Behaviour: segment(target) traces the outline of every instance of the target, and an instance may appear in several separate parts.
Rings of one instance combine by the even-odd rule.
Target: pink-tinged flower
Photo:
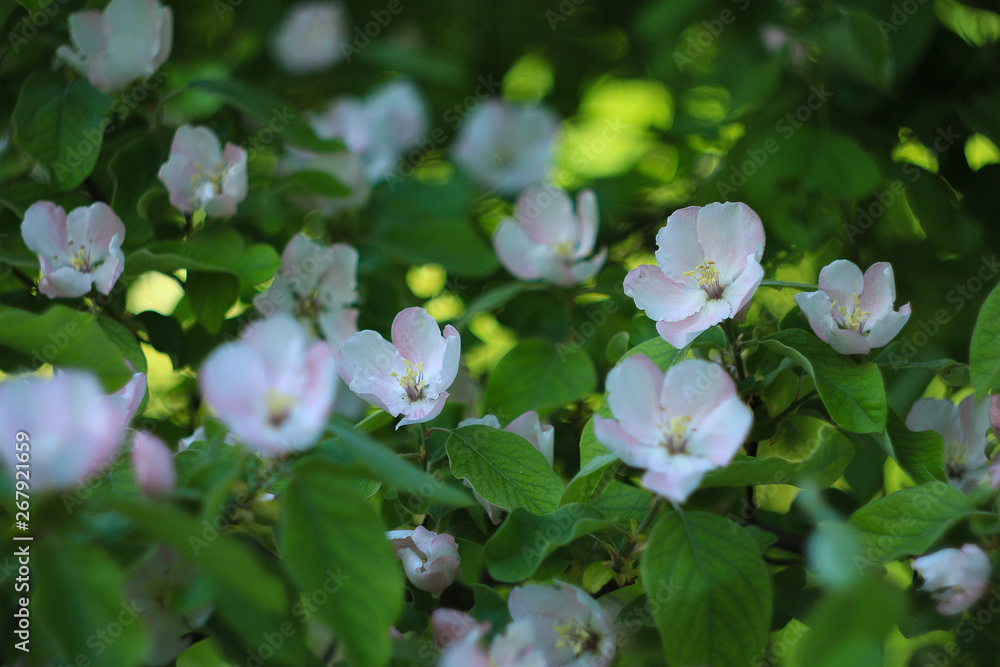
[[[616,651],[616,643],[612,624],[613,620],[600,604],[584,591],[568,584],[557,582],[550,585],[531,584],[513,589],[510,593],[508,603],[513,622],[526,621],[531,624],[535,636],[534,646],[543,653],[547,667],[571,666],[576,667],[604,667],[610,664]]]
[[[461,576],[460,558],[454,537],[448,534],[436,534],[419,525],[414,531],[405,530],[389,531],[386,535],[391,541],[397,557],[402,561],[405,574],[412,584],[419,589],[430,593],[437,598],[447,587]]]
[[[926,398],[915,401],[904,423],[912,431],[935,431],[942,436],[944,448],[944,466],[949,482],[957,488],[968,490],[977,485],[986,473],[984,469],[987,463],[985,452],[987,441],[986,433],[990,426],[989,417],[989,402],[975,400],[975,395],[969,395],[957,406],[950,400]]]
[[[38,287],[41,292],[51,298],[73,298],[86,295],[95,287],[103,294],[108,295],[124,269],[124,256],[121,247],[125,234],[125,226],[108,205],[99,202],[74,209],[67,215],[64,209],[49,201],[40,201],[27,208],[21,227],[22,236],[27,247],[38,256],[42,273]]]
[[[175,133],[168,161],[159,170],[158,177],[168,190],[171,204],[181,212],[188,213],[201,209],[210,217],[223,219],[232,217],[236,212],[238,203],[245,199],[248,190],[247,169],[247,153],[243,148],[227,142],[223,149],[217,136],[208,127],[183,125]]]
[[[543,425],[536,410],[524,413],[509,423],[507,427],[502,430],[521,436],[545,457],[550,466],[554,464],[554,428],[549,425]],[[505,510],[487,501],[473,489],[473,494],[476,500],[483,506],[492,522],[498,524]],[[501,429],[500,419],[493,415],[486,415],[481,418],[471,418],[463,420],[458,424],[459,428],[472,425],[481,425]],[[465,479],[465,485],[471,488],[471,484]]]
[[[391,332],[392,344],[374,331],[367,330],[356,333],[344,344],[339,353],[339,373],[353,393],[394,416],[405,415],[396,426],[427,422],[440,414],[448,396],[447,389],[456,378],[460,360],[461,340],[457,331],[450,324],[444,327],[443,333],[435,320],[423,308],[411,307],[399,312],[393,322]]]
[[[570,197],[561,190],[545,186],[533,186],[524,191],[518,199],[516,210],[516,220],[504,219],[493,236],[493,246],[501,262],[508,271],[519,279],[527,281],[543,280],[557,285],[574,286],[591,278],[603,265],[606,258],[606,248],[587,260],[594,249],[599,221],[597,201],[593,191],[586,190],[579,192],[575,214]]]
[[[320,71],[340,61],[343,56],[340,45],[349,42],[349,34],[342,6],[338,3],[328,2],[301,3],[291,8],[284,18],[272,43],[272,52],[281,68],[293,74],[305,74]]]
[[[145,373],[135,372],[130,380],[118,390],[108,396],[110,400],[117,403],[119,409],[124,416],[123,428],[128,425],[137,413],[144,397],[147,387],[147,379]],[[126,359],[126,364],[131,370],[135,371],[134,366]]]
[[[961,549],[947,548],[914,560],[913,569],[919,572],[925,581],[922,590],[930,591],[934,599],[939,601],[937,611],[944,615],[958,614],[970,607],[984,594],[989,584],[991,569],[990,559],[981,548],[973,544],[965,544]]]
[[[135,79],[152,75],[168,58],[172,47],[173,20],[171,10],[156,0],[112,0],[102,12],[90,10],[71,14],[68,20],[72,48],[64,44],[57,51],[57,56],[78,72],[86,76],[91,84],[105,93],[121,88]]]
[[[624,281],[624,291],[649,318],[657,322],[657,331],[673,347],[682,349],[707,329],[727,319],[741,317],[764,276],[761,264],[766,237],[759,217],[746,204],[726,202],[681,209],[669,216],[666,224],[657,234],[656,265],[642,265],[629,272]]]
[[[501,195],[513,196],[528,186],[543,182],[552,163],[554,140],[559,120],[548,108],[536,106],[512,106],[497,100],[491,100],[481,104],[464,121],[453,149],[454,160],[482,185],[494,189]]]
[[[296,235],[289,242],[282,255],[282,266],[268,290],[254,298],[254,306],[267,317],[276,311],[293,314],[301,323],[318,328],[329,345],[336,351],[356,332],[358,311],[348,306],[358,300],[356,274],[359,254],[352,246],[344,244],[322,246],[301,235]]]
[[[120,407],[107,399],[96,377],[86,372],[71,370],[62,372],[49,379],[27,377],[0,383],[0,435],[6,444],[1,448],[0,455],[12,476],[18,465],[30,462],[30,482],[32,492],[69,488],[97,472],[116,455],[123,434]],[[20,450],[15,445],[20,442],[30,443]]]
[[[601,443],[628,465],[646,469],[642,482],[650,490],[675,502],[684,502],[698,486],[705,473],[729,463],[746,440],[752,424],[752,410],[739,398],[734,381],[718,364],[696,359],[684,360],[669,368],[665,374],[645,355],[633,355],[625,359],[609,373],[606,384],[608,404],[615,419],[594,416],[595,435]]]
[[[176,470],[172,453],[165,443],[158,438],[148,433],[140,431],[136,433],[133,439],[132,460],[138,485],[145,495],[150,498],[169,496],[173,491],[176,485]]]
[[[317,210],[326,216],[332,216],[341,211],[357,209],[363,206],[367,201],[372,188],[366,179],[360,157],[347,150],[330,153],[313,153],[286,146],[285,154],[279,162],[277,172],[283,176],[301,172],[316,172],[329,175],[346,188],[349,193],[332,195],[295,192],[289,194],[289,199],[302,208],[309,210]]]
[[[896,336],[908,319],[911,311],[909,302],[894,312],[893,305],[896,297],[893,271],[889,263],[881,262],[872,265],[863,275],[858,267],[848,260],[836,260],[823,268],[819,275],[818,291],[797,293],[795,299],[816,335],[838,352],[844,354],[866,354],[872,349],[886,345]]]
[[[247,328],[239,341],[220,345],[206,360],[200,374],[201,389],[207,401],[240,441],[266,455],[279,455],[290,450],[300,450],[311,446],[321,434],[335,399],[336,389],[336,365],[334,352],[326,342],[310,339],[302,326],[287,314],[279,313]]]
[[[508,624],[504,632],[494,638],[488,650],[480,644],[487,631],[479,627],[467,633],[444,651],[439,662],[439,667],[549,667],[543,652],[536,647],[535,629],[529,620],[516,620]]]
[[[361,158],[365,178],[372,184],[378,183],[387,177],[396,166],[402,154],[419,143],[427,133],[429,123],[426,108],[420,93],[412,83],[403,78],[381,86],[363,100],[356,97],[343,97],[333,101],[324,111],[309,118],[310,123],[320,138],[342,138],[350,151]]]
[[[452,609],[439,608],[432,613],[431,618],[434,641],[437,646],[447,648],[464,637],[471,632],[487,633],[490,628],[490,622],[480,623],[467,613]]]

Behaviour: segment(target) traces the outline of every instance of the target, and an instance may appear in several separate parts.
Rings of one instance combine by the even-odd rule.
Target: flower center
[[[564,259],[568,259],[571,258],[574,248],[574,241],[564,240],[557,242],[554,246],[554,250],[557,256]]]
[[[663,440],[662,445],[672,454],[684,453],[686,446],[686,439],[689,425],[691,421],[690,417],[685,415],[671,418],[669,425],[662,429]]]
[[[71,263],[74,269],[80,272],[87,273],[91,272],[91,259],[89,253],[83,248],[79,248],[74,253],[71,260]]]
[[[721,298],[723,290],[719,282],[719,271],[715,267],[714,261],[710,260],[706,260],[691,271],[685,272],[682,275],[695,277],[700,287],[713,299],[717,299]]]
[[[967,453],[963,447],[955,444],[948,444],[945,449],[945,467],[946,475],[949,479],[958,480],[965,475],[969,468]]]
[[[853,307],[849,313],[847,306],[836,307],[836,301],[830,306],[837,309],[843,324],[843,328],[861,332],[866,322],[868,317],[871,313],[867,311],[860,310],[858,293],[853,293]]]
[[[559,637],[556,645],[556,649],[571,648],[575,656],[579,656],[587,652],[592,652],[596,650],[600,641],[600,636],[575,619],[564,624],[555,626],[555,630]]]
[[[296,317],[304,317],[310,319],[315,319],[323,310],[325,306],[325,302],[320,296],[318,290],[314,290],[299,297],[295,312]]]
[[[211,198],[222,193],[225,177],[226,167],[225,163],[220,161],[212,169],[206,170],[199,162],[192,165],[195,172],[191,178],[191,184],[195,194],[192,203],[200,207]]]
[[[425,396],[425,391],[430,384],[423,381],[423,361],[414,365],[411,361],[404,359],[404,363],[407,367],[407,372],[401,378],[394,372],[390,375],[397,378],[400,385],[404,390],[409,400],[413,402],[423,399]]]
[[[279,427],[287,421],[296,402],[295,397],[272,388],[268,390],[265,400],[265,404],[268,415],[268,423],[273,427]]]

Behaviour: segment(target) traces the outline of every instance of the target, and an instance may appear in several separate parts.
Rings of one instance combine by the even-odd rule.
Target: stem
[[[759,286],[766,287],[770,287],[779,289],[788,288],[802,290],[816,291],[818,289],[818,285],[806,283],[775,280],[762,280]]]
[[[734,359],[734,363],[739,381],[741,382],[746,379],[747,375],[742,358],[742,350],[736,324],[731,320],[727,320],[724,329],[731,346]]]
[[[664,503],[664,501],[660,496],[655,496],[653,501],[647,514],[636,529],[635,534],[641,534],[646,530],[654,517],[658,512],[660,508]]]

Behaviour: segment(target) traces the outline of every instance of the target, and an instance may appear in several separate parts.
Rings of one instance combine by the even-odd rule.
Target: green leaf
[[[608,469],[619,459],[614,454],[607,452],[591,459],[587,462],[567,485],[561,501],[562,505],[575,502],[589,503],[595,494],[599,492],[601,486],[606,483],[614,474]]]
[[[791,329],[776,333],[760,341],[764,346],[791,359],[808,372],[815,382],[817,390],[833,421],[845,429],[858,433],[878,432],[884,429],[887,416],[887,409],[884,385],[878,368],[872,363],[855,364],[850,358],[836,352],[821,340],[803,330]]]
[[[637,354],[642,354],[648,357],[664,371],[678,361],[684,358],[687,350],[674,348],[657,336],[656,338],[645,341],[624,353],[618,363],[630,356]],[[590,470],[591,474],[588,483],[596,481],[600,477],[594,478],[595,469],[590,469],[588,463],[597,457],[609,453],[596,439],[594,434],[593,419],[589,419],[581,435],[580,448],[581,466]],[[609,419],[613,417],[605,395],[596,414]],[[607,465],[611,464],[614,459],[608,459]],[[585,492],[581,489],[580,493]]]
[[[126,258],[126,270],[129,275],[136,275],[152,270],[170,274],[180,269],[202,271],[235,273],[246,251],[241,236],[231,228],[204,229],[187,241],[154,242],[134,252]]]
[[[29,355],[35,363],[48,363],[61,368],[79,368],[92,371],[101,377],[106,389],[117,390],[134,374],[124,363],[124,357],[120,349],[110,340],[93,315],[86,311],[82,312],[60,305],[54,306],[42,314],[32,313],[0,305],[0,344]]]
[[[512,620],[507,603],[493,588],[477,582],[473,588],[475,603],[469,614],[478,621],[491,623],[490,633],[500,633]]]
[[[120,149],[110,161],[107,168],[114,186],[111,203],[112,208],[121,219],[126,229],[124,244],[128,249],[138,247],[151,239],[154,233],[153,226],[140,207],[141,198],[151,189],[160,185],[157,177],[161,162],[150,157],[158,154],[160,149],[151,137],[146,137]]]
[[[775,444],[758,453],[757,458],[738,453],[732,462],[723,468],[707,473],[702,482],[701,487],[765,485],[770,484],[794,484],[810,480],[821,488],[826,488],[840,478],[854,454],[854,446],[836,427],[822,420],[806,416],[796,415],[782,422],[783,431]],[[771,449],[780,452],[785,456],[770,454]]]
[[[1000,387],[1000,285],[996,285],[987,297],[979,314],[973,331],[970,354],[971,378],[972,384],[978,396],[982,397],[991,391]]]
[[[944,466],[943,441],[941,435],[933,431],[914,432],[907,428],[904,421],[891,409],[888,416],[886,434],[878,439],[887,452],[910,477],[917,484],[936,481],[947,482]]]
[[[394,225],[385,230],[379,245],[388,255],[404,263],[419,264],[436,263],[441,265],[451,274],[472,278],[482,278],[492,275],[499,266],[494,252],[478,233],[463,218],[435,218],[410,221],[404,225]]]
[[[114,343],[128,361],[132,363],[137,372],[147,373],[148,365],[139,340],[133,332],[122,323],[107,316],[101,315],[96,320],[110,341]]]
[[[300,191],[311,194],[317,194],[330,197],[346,197],[352,194],[352,189],[325,171],[305,170],[287,175],[275,181],[272,192],[276,193],[286,190]]]
[[[44,664],[80,664],[81,655],[93,667],[115,667],[143,664],[149,642],[145,625],[138,618],[138,613],[146,610],[128,599],[125,590],[126,576],[116,562],[99,547],[87,544],[69,545],[49,536],[44,541],[17,543],[31,545],[31,590],[30,619],[35,625],[29,646],[33,653],[48,657]]]
[[[280,136],[289,143],[301,149],[319,152],[332,152],[344,149],[344,142],[338,139],[325,140],[318,138],[312,129],[297,112],[292,110],[284,101],[270,97],[240,82],[229,80],[204,80],[191,83],[190,88],[207,92],[219,96],[236,109],[248,115]]]
[[[503,524],[485,544],[484,554],[490,575],[496,580],[506,582],[517,582],[531,577],[544,559],[557,548],[583,536],[613,526],[598,510],[588,505],[573,503],[546,514],[536,515],[521,508],[514,509],[508,516]]]
[[[847,590],[836,590],[822,597],[804,620],[812,630],[802,637],[797,664],[812,667],[882,667],[885,663],[885,641],[901,619],[906,608],[901,589],[882,580],[874,579],[862,582]]]
[[[59,190],[72,189],[82,183],[93,170],[99,155],[113,99],[94,88],[82,78],[67,83],[63,77],[46,73],[37,73],[30,76],[22,88],[11,118],[14,142],[45,170],[53,187]]]
[[[351,425],[340,418],[334,416],[327,429],[338,437],[322,441],[317,446],[317,451],[328,459],[344,469],[345,474],[359,472],[372,477],[398,489],[417,494],[444,505],[455,506],[468,506],[475,503],[465,492],[451,487],[429,475],[413,464],[399,457],[395,452],[371,437],[362,430]]]
[[[532,340],[521,343],[506,354],[491,373],[485,396],[485,411],[499,416],[502,422],[508,421],[530,410],[544,412],[564,405],[569,402],[581,399],[594,390],[597,383],[597,377],[593,362],[587,353],[579,348],[562,345],[554,346],[547,342]]]
[[[866,563],[882,564],[903,556],[923,554],[957,521],[971,514],[965,494],[950,485],[940,482],[930,482],[922,485],[901,490],[862,506],[850,516],[849,525],[857,531],[858,538],[865,549],[864,558]]]
[[[396,620],[402,608],[403,584],[401,567],[394,555],[381,521],[373,507],[358,495],[351,482],[341,478],[313,459],[293,467],[291,482],[285,494],[285,505],[281,525],[280,551],[300,590],[307,596],[318,590],[325,590],[330,594],[328,602],[316,610],[319,617],[335,631],[350,663],[357,665],[384,665],[391,652],[389,628]]]
[[[502,430],[480,425],[471,425],[452,431],[446,446],[452,472],[456,477],[468,480],[476,492],[493,504],[508,510],[522,507],[531,512],[539,514],[556,510],[563,490],[563,484],[541,453],[522,437]]]
[[[199,322],[212,334],[218,334],[226,315],[239,296],[239,279],[233,275],[195,271],[189,271],[185,283],[185,291],[192,309]]]
[[[265,612],[276,613],[286,607],[288,603],[283,584],[279,578],[267,571],[249,551],[247,545],[233,536],[220,532],[206,520],[200,521],[165,504],[151,504],[144,500],[108,495],[104,501],[104,506],[129,518],[151,536],[171,546],[184,558],[192,560],[218,584],[238,594],[244,603]]]
[[[881,87],[886,87],[890,84],[895,69],[892,52],[888,41],[879,25],[871,15],[863,11],[850,10],[844,11],[842,25],[844,33],[844,39],[850,53],[862,72],[874,83]]]
[[[745,667],[766,646],[772,613],[772,590],[769,575],[757,547],[743,528],[717,515],[699,512],[670,512],[658,521],[650,535],[640,566],[643,584],[648,598],[658,603],[650,605],[662,638],[666,663],[674,665],[712,665],[716,667]]]
[[[272,279],[281,267],[281,257],[272,245],[262,243],[250,246],[233,268],[245,286],[255,286]]]

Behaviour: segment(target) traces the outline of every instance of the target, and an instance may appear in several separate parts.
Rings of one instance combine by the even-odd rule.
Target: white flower
[[[516,210],[516,220],[504,219],[493,236],[493,244],[500,261],[510,273],[524,281],[543,280],[557,285],[574,286],[592,277],[602,266],[606,257],[606,248],[589,258],[594,249],[599,221],[597,201],[593,191],[586,190],[579,192],[575,214],[570,197],[564,192],[553,187],[533,186],[524,191],[518,199]]]
[[[987,463],[985,452],[987,441],[986,433],[990,426],[989,401],[977,402],[974,395],[969,395],[957,406],[950,400],[927,398],[915,402],[906,419],[906,425],[912,432],[931,430],[941,434],[943,442],[944,466],[949,482],[958,488],[967,490],[976,485],[986,474],[985,467]]]
[[[86,76],[92,85],[105,92],[121,88],[135,79],[153,74],[168,58],[172,47],[173,20],[171,10],[156,0],[112,0],[102,12],[90,10],[74,13],[68,19],[70,37],[74,48],[64,45],[57,50],[57,56],[77,71]]]
[[[914,560],[913,568],[921,574],[925,581],[922,589],[932,592],[932,596],[939,601],[937,608],[939,613],[947,615],[958,614],[971,606],[981,597],[988,587],[991,570],[991,561],[984,551],[974,544],[966,544],[960,549],[948,548]]]
[[[246,150],[228,142],[223,149],[217,136],[207,127],[183,125],[175,133],[168,161],[161,166],[158,176],[169,191],[171,204],[181,212],[188,213],[201,209],[210,217],[226,219],[234,216],[238,204],[245,199],[248,190]]]
[[[544,181],[552,162],[554,141],[559,120],[548,108],[533,106],[512,106],[495,99],[481,103],[463,122],[453,149],[454,160],[479,182],[505,196],[513,196],[525,188]]]
[[[39,290],[50,298],[64,297],[71,298],[87,295],[94,286],[103,294],[108,295],[124,269],[124,256],[121,247],[125,234],[125,228],[122,222],[106,204],[98,202],[89,206],[76,208],[67,215],[64,209],[49,201],[40,201],[27,208],[21,228],[22,236],[27,247],[38,256],[42,271]]]
[[[272,51],[279,65],[285,70],[294,74],[304,74],[320,71],[340,61],[342,57],[341,44],[348,40],[348,32],[344,12],[340,3],[326,2],[301,3],[291,8],[284,18],[272,43]]]
[[[402,562],[406,576],[415,587],[431,593],[435,597],[439,597],[448,586],[461,576],[460,558],[454,537],[448,534],[437,534],[419,525],[414,531],[400,530],[387,532],[387,536],[391,541],[397,556]]]

